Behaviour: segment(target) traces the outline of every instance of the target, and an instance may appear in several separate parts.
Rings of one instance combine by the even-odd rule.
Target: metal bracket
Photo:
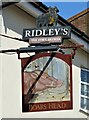
[[[21,53],[35,52],[36,53],[42,52],[53,51],[57,51],[59,47],[60,46],[57,45],[53,46],[37,46],[33,47],[31,46],[18,49],[17,53],[18,55],[18,59],[21,59],[20,54]]]
[[[84,47],[84,45],[75,45],[71,46],[73,45],[68,46],[62,45],[54,45],[48,46],[50,45],[47,46],[38,46],[32,47],[34,46],[25,47],[17,49],[3,50],[0,51],[0,53],[9,53],[16,52],[18,55],[18,59],[21,59],[20,54],[21,53],[36,52],[34,53],[43,52],[53,51],[62,52],[60,53],[64,54],[63,49],[68,49],[72,48],[73,51],[71,53],[73,60],[76,53],[76,50],[79,48]]]
[[[74,58],[74,57],[76,54],[76,50],[79,48],[84,47],[84,45],[71,45],[67,46],[63,45],[59,47],[62,49],[68,49],[72,48],[73,51],[71,52],[72,58],[73,60]]]

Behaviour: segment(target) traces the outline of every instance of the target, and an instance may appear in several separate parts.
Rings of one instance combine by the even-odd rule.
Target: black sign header
[[[70,26],[58,26],[54,27],[48,27],[44,28],[46,27],[42,28],[38,28],[28,29],[23,29],[23,39],[28,39],[36,37],[47,37],[60,36],[63,38],[70,38],[71,36],[71,30]]]

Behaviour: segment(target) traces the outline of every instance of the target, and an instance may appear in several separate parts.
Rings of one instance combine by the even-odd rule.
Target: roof
[[[61,25],[65,26],[66,25],[70,26],[72,28],[72,32],[73,32],[78,35],[78,36],[83,38],[83,39],[89,43],[89,38],[85,33],[81,31],[69,22],[59,15],[58,16],[58,21]],[[48,8],[48,7],[41,2],[33,2],[29,3],[31,4],[38,8],[44,12],[46,12]]]
[[[79,13],[75,15],[68,19],[68,22],[72,22],[70,23],[72,24],[83,32],[88,36],[89,36],[89,30],[88,32],[89,23],[88,18],[89,20],[88,16],[89,18],[89,8],[86,9]]]
[[[82,38],[87,42],[89,43],[89,38],[85,33],[81,31],[69,22],[59,15],[58,16],[58,23],[59,23],[64,26],[66,25],[71,27],[72,28],[71,31],[81,38]],[[28,2],[31,4],[35,7],[42,11],[42,12],[46,13],[48,9],[48,7],[41,2]],[[0,8],[3,8],[8,6],[11,5],[18,3],[19,2],[6,2],[0,6]]]
[[[71,22],[79,18],[80,17],[81,17],[86,14],[89,13],[89,8],[85,9],[87,10],[84,10],[81,12],[75,15],[68,19],[69,22]]]
[[[14,4],[19,3],[17,2],[2,2],[1,6],[0,4],[0,9],[7,7]]]

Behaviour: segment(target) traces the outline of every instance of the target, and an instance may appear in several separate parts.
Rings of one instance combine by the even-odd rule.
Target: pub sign
[[[35,44],[39,43],[38,44],[46,42],[44,43],[57,43],[61,44],[62,42],[62,38],[64,39],[68,38],[67,39],[71,37],[71,27],[69,26],[57,26],[58,22],[58,17],[57,12],[60,11],[56,8],[58,7],[51,8],[53,7],[49,7],[48,11],[46,11],[48,12],[37,17],[36,22],[36,28],[32,28],[28,29],[30,28],[23,29],[23,39],[25,40],[29,40],[30,45],[31,44]]]
[[[39,52],[40,51],[35,51],[35,55],[25,58],[21,58],[22,76],[22,111],[25,112],[45,111],[54,110],[68,110],[73,108],[72,97],[72,55],[70,54],[64,54],[58,51],[54,51],[50,50],[52,52],[46,51],[47,52],[43,51]],[[23,32],[23,39],[25,40],[29,40],[29,42],[30,46],[34,45],[33,49],[35,48],[36,50],[36,44],[40,48],[42,44],[45,44],[45,47],[49,47],[51,49],[50,45],[53,46],[62,44],[63,42],[62,43],[63,38],[65,39],[69,39],[71,36],[71,30],[70,26],[57,26],[58,18],[57,11],[58,11],[56,7],[52,8],[50,7],[48,10],[48,12],[38,17],[36,23],[37,23],[36,28],[24,29]],[[52,45],[50,44],[51,42],[52,44]]]
[[[65,27],[61,26],[62,27],[57,26],[55,27],[40,28],[28,29],[24,29],[23,32],[23,38],[24,40],[28,40],[29,38],[29,42],[31,45],[31,43],[35,44],[33,43],[37,44],[36,43],[46,42],[53,43],[57,42],[58,43],[62,43],[62,38],[70,38],[71,36],[71,28],[68,26],[63,26]]]
[[[72,59],[71,55],[64,55],[60,53],[55,53],[39,53],[35,55],[28,58],[24,58],[21,60],[22,64],[22,89],[23,105],[22,103],[23,112],[31,112],[40,111],[59,110],[65,110],[72,109],[72,63]]]

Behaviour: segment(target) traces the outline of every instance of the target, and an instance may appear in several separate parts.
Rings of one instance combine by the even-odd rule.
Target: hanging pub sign
[[[35,55],[28,58],[23,58],[21,59],[22,67],[22,99],[22,111],[25,112],[45,111],[54,110],[67,110],[72,109],[73,105],[72,107],[72,56],[53,52],[55,53],[39,53]]]
[[[57,26],[58,20],[58,16],[57,14],[58,10],[55,6],[54,8],[50,7],[49,8],[47,12],[47,13],[40,15],[36,20],[36,28],[28,29],[24,29],[23,32],[23,39],[25,40],[29,40],[29,44],[30,44],[29,48],[33,47],[32,48],[36,51],[34,51],[36,54],[32,56],[25,58],[21,58],[22,72],[22,111],[25,112],[45,111],[54,110],[68,110],[73,108],[72,103],[72,55],[70,54],[64,54],[57,51],[58,52],[52,52],[55,50],[50,48],[52,47],[57,47],[58,45],[63,43],[62,40],[66,38],[68,38],[67,39],[71,37],[71,30],[70,26]],[[51,43],[56,45],[46,45],[44,46],[46,51],[47,51],[49,47],[51,51],[51,52],[46,52],[42,51],[43,50],[42,47],[44,47],[39,44],[47,44]],[[39,53],[38,49],[38,47],[41,51],[41,53]],[[30,46],[34,44],[34,45],[36,47]],[[40,46],[37,47],[36,44]]]
[[[83,47],[83,45],[70,46],[56,45],[58,44],[54,45],[44,45],[46,46],[41,45],[37,46],[33,46],[29,45],[28,47],[23,47],[18,49],[2,50],[1,49],[0,53],[12,52],[16,52],[18,55],[18,59],[21,59],[22,80],[22,111],[25,112],[45,111],[56,110],[66,110],[73,109],[72,86],[72,59],[75,56],[77,48]],[[50,7],[47,14],[43,14],[37,18],[37,28],[33,29],[24,29],[23,32],[23,39],[29,39],[29,43],[44,43],[48,42],[49,43],[53,43],[57,42],[61,44],[62,40],[62,38],[70,38],[71,27],[67,26],[56,26],[57,24],[58,17],[56,13],[57,11],[56,7],[52,8]],[[20,55],[20,53],[27,53],[29,52],[35,52],[35,55],[29,57],[23,58]],[[66,48],[73,48],[73,52],[70,54],[66,54],[61,50]]]

